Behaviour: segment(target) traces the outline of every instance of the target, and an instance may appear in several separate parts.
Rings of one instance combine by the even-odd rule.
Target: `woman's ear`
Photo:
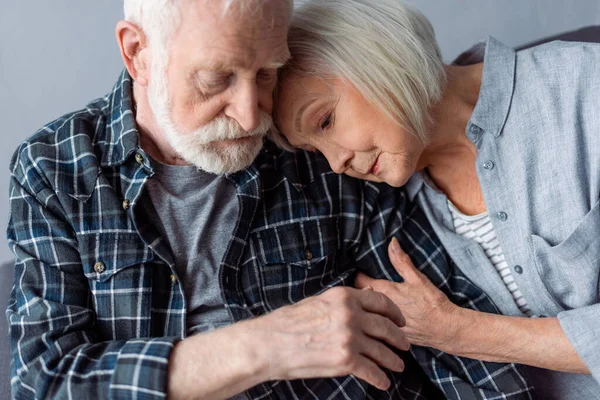
[[[122,58],[129,73],[136,83],[143,86],[147,86],[150,75],[147,42],[147,37],[141,28],[135,24],[127,21],[118,21],[115,32],[118,44],[120,48]]]

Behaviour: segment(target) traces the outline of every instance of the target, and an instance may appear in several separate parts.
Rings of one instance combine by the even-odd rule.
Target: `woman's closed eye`
[[[324,132],[332,127],[334,122],[334,116],[333,112],[329,112],[325,114],[325,115],[321,120],[319,124],[319,126],[320,130]]]

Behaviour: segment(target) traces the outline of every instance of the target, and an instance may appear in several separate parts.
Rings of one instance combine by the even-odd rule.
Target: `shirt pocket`
[[[250,234],[251,249],[258,262],[261,294],[267,310],[273,310],[282,306],[295,303],[307,297],[316,295],[332,287],[345,285],[349,283],[349,278],[354,269],[340,267],[340,240],[338,218],[330,217],[311,220],[306,220],[263,229]]]
[[[564,241],[552,247],[543,237],[531,235],[529,242],[536,267],[542,283],[553,300],[563,309],[573,309],[597,303],[600,299],[600,286],[599,282],[600,268],[600,202],[598,202]]]
[[[150,316],[152,300],[152,261],[154,257],[153,251],[147,247],[136,232],[111,232],[109,233],[98,233],[82,234],[78,238],[83,270],[88,280],[92,296],[93,306],[97,316],[97,332],[102,334],[105,338],[114,339],[137,337],[143,330],[140,325]]]

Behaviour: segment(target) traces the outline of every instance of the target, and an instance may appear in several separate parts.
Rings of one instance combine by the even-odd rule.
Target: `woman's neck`
[[[422,169],[434,167],[439,164],[447,164],[447,159],[454,160],[459,157],[475,152],[475,148],[466,135],[466,127],[478,100],[483,65],[482,63],[464,67],[446,66],[448,81],[441,100],[430,111],[432,122],[429,127],[430,140],[419,161],[419,165]]]
[[[483,68],[482,63],[465,67],[447,66],[448,81],[442,99],[432,110],[431,139],[421,156],[418,165],[418,169],[426,169],[432,179],[435,183],[461,211],[471,214],[486,211],[475,169],[475,162],[477,155],[477,150],[475,146],[466,135],[466,127],[478,100]]]

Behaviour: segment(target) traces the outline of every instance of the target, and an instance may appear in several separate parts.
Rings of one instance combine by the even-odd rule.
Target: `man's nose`
[[[244,80],[239,82],[231,102],[225,113],[229,117],[235,119],[242,128],[248,132],[252,131],[260,125],[260,114],[258,96],[257,86],[255,82],[247,80]]]

